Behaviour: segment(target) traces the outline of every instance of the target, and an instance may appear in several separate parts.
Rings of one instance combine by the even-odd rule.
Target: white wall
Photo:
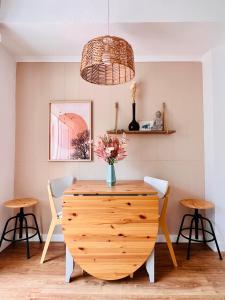
[[[12,212],[10,209],[4,208],[3,202],[13,197],[14,193],[14,167],[15,145],[15,89],[16,67],[16,63],[6,51],[1,44],[0,47],[0,234],[1,234],[5,223],[7,219],[11,216]],[[7,246],[7,242],[3,242],[2,246],[0,250],[2,250]]]
[[[225,81],[224,83],[225,75],[225,47],[221,46],[210,51],[203,57],[203,87],[204,109],[204,126],[205,160],[205,198],[215,203],[215,210],[208,213],[209,217],[214,220],[217,237],[219,240],[221,249],[225,250],[225,232],[224,228],[225,212]],[[211,245],[215,249],[214,244]]]

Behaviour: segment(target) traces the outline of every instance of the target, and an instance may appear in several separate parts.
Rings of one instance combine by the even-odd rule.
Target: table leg
[[[154,283],[155,281],[155,264],[154,249],[153,249],[152,253],[149,257],[146,262],[146,269],[148,273],[149,277],[149,279],[150,283]]]
[[[75,265],[74,260],[67,246],[66,247],[66,269],[65,280],[68,284],[70,281],[71,275],[74,269]]]

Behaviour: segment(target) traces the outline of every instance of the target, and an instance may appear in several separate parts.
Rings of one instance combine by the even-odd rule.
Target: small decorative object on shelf
[[[113,186],[116,184],[116,180],[114,164],[115,163],[119,161],[124,159],[127,155],[126,153],[126,149],[127,141],[126,136],[123,132],[123,134],[121,138],[116,137],[112,137],[108,134],[104,134],[104,135],[99,137],[97,142],[94,146],[94,151],[100,159],[104,160],[108,165],[106,183],[107,181],[108,186]]]
[[[166,109],[166,105],[164,101],[162,104],[162,114],[163,126],[163,130],[168,130],[167,127],[166,119],[165,115]]]
[[[132,110],[133,118],[131,122],[128,127],[129,131],[138,131],[140,128],[139,124],[136,120],[135,113],[136,115],[136,105],[135,101],[136,95],[136,82],[133,82],[133,83],[130,87],[132,95]]]
[[[148,131],[152,130],[152,129],[154,122],[155,121],[146,121],[142,120],[140,121],[139,122],[140,126],[140,130],[143,131]]]
[[[163,120],[161,111],[157,111],[155,115],[155,119],[152,127],[151,130],[163,130]]]
[[[117,102],[115,102],[115,132],[117,132],[118,128],[118,117],[119,103]]]

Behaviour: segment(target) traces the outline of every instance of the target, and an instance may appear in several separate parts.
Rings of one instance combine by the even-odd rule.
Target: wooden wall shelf
[[[141,131],[137,131],[121,130],[116,130],[118,131],[112,130],[107,131],[108,134],[123,134],[121,133],[130,134],[137,134],[142,135],[151,134],[155,135],[156,134],[162,134],[166,135],[175,133],[177,131],[173,130],[164,130],[156,131],[158,130],[147,131],[149,130]]]

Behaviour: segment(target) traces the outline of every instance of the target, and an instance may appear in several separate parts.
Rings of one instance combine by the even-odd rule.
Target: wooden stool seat
[[[22,199],[17,199],[9,200],[4,203],[4,206],[10,208],[21,208],[30,207],[36,205],[38,202],[38,200],[33,198],[20,198]]]
[[[214,208],[214,204],[208,201],[199,199],[182,199],[184,200],[180,200],[180,204],[184,206],[185,207],[195,209],[209,209]]]

